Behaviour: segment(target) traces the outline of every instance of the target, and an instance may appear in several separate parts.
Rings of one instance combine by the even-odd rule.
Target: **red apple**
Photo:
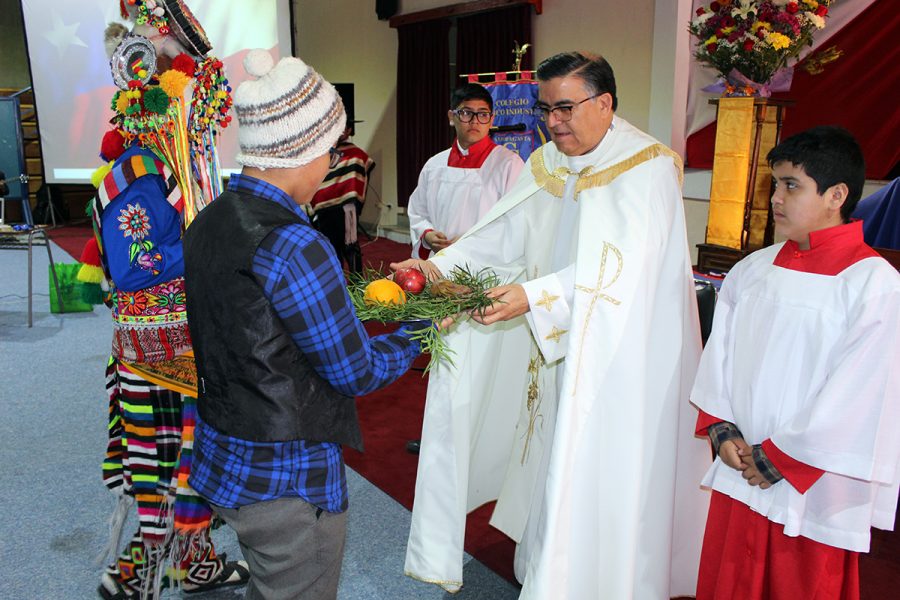
[[[394,282],[398,284],[405,291],[413,294],[417,294],[423,291],[426,285],[426,279],[423,273],[417,269],[413,268],[398,269],[394,274]]]

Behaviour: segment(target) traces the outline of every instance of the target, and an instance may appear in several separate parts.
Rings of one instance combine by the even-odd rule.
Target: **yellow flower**
[[[803,3],[812,10],[814,10],[818,7],[819,3],[815,0],[803,0]]]
[[[719,39],[715,36],[717,35],[713,35],[703,43],[705,44],[703,45],[709,45],[717,42],[718,40]]]
[[[772,28],[772,27],[771,23],[763,21],[758,21],[755,25],[756,28],[763,28],[771,32]]]
[[[190,81],[190,78],[181,72],[174,69],[170,69],[161,75],[159,80],[160,86],[167,95],[171,97],[182,97],[185,88]]]
[[[722,33],[727,35],[728,34],[729,34],[735,30],[735,27],[733,26],[730,27],[722,28]]]
[[[767,35],[766,40],[769,42],[773,49],[778,50],[784,49],[790,46],[791,42],[790,38],[780,33],[772,32]]]
[[[130,104],[130,100],[127,93],[120,93],[116,101],[116,111],[123,115]]]

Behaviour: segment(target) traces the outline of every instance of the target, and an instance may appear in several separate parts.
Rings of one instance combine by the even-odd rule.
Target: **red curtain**
[[[468,74],[512,70],[515,58],[513,51],[515,41],[522,45],[532,42],[532,31],[531,22],[533,10],[532,5],[526,4],[460,18],[457,22],[456,51],[456,74]],[[533,49],[531,47],[521,62],[521,69],[526,70],[533,68]]]
[[[835,46],[844,53],[838,60],[824,65],[824,73],[812,75],[802,68],[805,61],[817,56],[818,50],[796,66],[791,91],[773,95],[796,101],[796,105],[787,109],[782,138],[818,125],[839,125],[851,131],[862,146],[866,162],[866,174],[869,179],[889,179],[900,175],[900,107],[896,94],[900,87],[900,45],[897,41],[897,33],[900,29],[900,15],[894,0],[876,0],[871,6],[827,41],[820,50]],[[716,129],[714,123],[690,136],[687,141],[686,151],[687,167],[711,168]]]
[[[410,195],[416,187],[419,172],[428,158],[449,146],[452,137],[445,114],[450,94],[449,20],[440,19],[404,25],[398,28],[399,46],[398,54],[397,115],[397,165],[398,206],[406,206]]]

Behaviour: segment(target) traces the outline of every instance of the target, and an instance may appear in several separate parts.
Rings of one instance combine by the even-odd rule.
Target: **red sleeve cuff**
[[[708,427],[717,423],[725,421],[724,419],[718,418],[708,414],[701,410],[700,409],[695,429],[695,434],[698,435],[703,436],[707,435],[707,431]]]
[[[423,233],[419,240],[420,246],[418,252],[419,258],[426,261],[429,257],[431,251],[430,247],[426,245],[425,236],[434,229],[426,229]]]
[[[794,459],[777,448],[771,440],[767,439],[761,443],[762,448],[770,462],[774,465],[787,481],[799,492],[803,494],[823,475],[825,471],[811,466]]]

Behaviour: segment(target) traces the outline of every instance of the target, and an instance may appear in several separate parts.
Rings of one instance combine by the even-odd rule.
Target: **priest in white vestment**
[[[448,273],[454,266],[489,267],[511,283],[491,291],[497,302],[481,316],[453,327],[446,338],[455,351],[454,366],[441,362],[430,379],[406,567],[407,575],[456,591],[462,586],[462,548],[466,513],[488,500],[499,498],[491,523],[518,542],[515,565],[524,599],[662,599],[694,591],[707,498],[696,483],[710,462],[708,443],[692,436],[697,413],[687,402],[700,351],[700,335],[680,189],[681,161],[675,153],[615,115],[616,91],[612,69],[602,57],[571,51],[547,59],[538,67],[539,101],[536,108],[546,121],[553,141],[533,153],[514,188],[464,237],[426,262],[407,261],[392,267],[417,266],[430,273]],[[501,338],[502,352],[483,353],[483,337]]]
[[[414,256],[425,258],[449,245],[474,225],[512,186],[525,164],[517,153],[494,143],[489,134],[493,121],[493,100],[486,88],[474,83],[468,83],[453,91],[447,117],[457,136],[452,146],[429,159],[420,173],[417,187],[409,199],[407,210]]]

